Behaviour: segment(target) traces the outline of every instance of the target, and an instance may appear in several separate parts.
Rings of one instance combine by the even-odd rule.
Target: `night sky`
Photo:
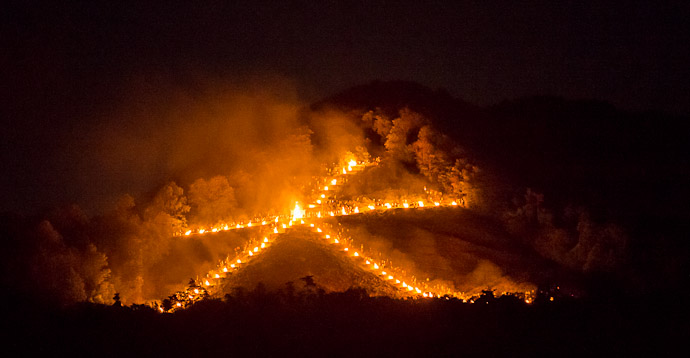
[[[546,94],[568,98],[605,100],[626,111],[656,110],[683,115],[690,114],[690,13],[686,2],[630,2],[616,6],[607,2],[553,1],[507,4],[503,1],[453,2],[336,2],[206,2],[203,6],[184,1],[174,5],[143,2],[132,5],[95,1],[84,4],[29,3],[5,1],[0,10],[1,118],[2,210],[26,211],[80,198],[81,183],[74,179],[84,164],[74,165],[84,153],[79,143],[129,100],[131,83],[148,94],[156,94],[160,83],[189,89],[202,88],[208,83],[242,86],[266,81],[284,83],[304,104],[372,80],[411,80],[432,88],[444,88],[454,96],[479,105],[489,105],[524,96]]]

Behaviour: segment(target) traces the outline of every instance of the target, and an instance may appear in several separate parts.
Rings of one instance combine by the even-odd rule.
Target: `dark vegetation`
[[[263,356],[443,356],[448,355],[553,356],[664,356],[670,354],[688,338],[687,313],[675,296],[658,297],[653,300],[624,299],[607,301],[569,300],[562,297],[550,302],[547,295],[542,295],[530,306],[512,296],[493,298],[489,292],[472,304],[450,299],[398,300],[368,297],[365,290],[353,288],[344,292],[327,294],[309,286],[296,290],[287,288],[269,293],[260,285],[252,291],[239,291],[220,300],[207,300],[171,314],[160,314],[146,306],[111,306],[83,303],[61,311],[43,310],[41,305],[29,305],[25,302],[11,302],[3,306],[3,320],[11,330],[2,350],[20,355],[70,354],[109,357],[134,356],[233,356],[240,355]]]
[[[571,100],[550,96],[538,96],[507,101],[488,107],[478,107],[453,97],[443,90],[433,90],[415,83],[400,81],[376,82],[349,89],[314,105],[319,108],[332,106],[362,111],[375,109],[379,113],[394,116],[401,107],[406,107],[431,119],[435,126],[465,148],[467,156],[487,172],[500,176],[500,180],[491,180],[480,183],[493,194],[494,213],[512,211],[520,207],[532,212],[532,227],[520,228],[520,237],[541,237],[543,242],[553,243],[558,229],[577,230],[582,219],[608,227],[612,223],[625,231],[625,254],[617,254],[627,264],[611,282],[620,281],[621,277],[632,278],[625,285],[635,285],[637,289],[652,291],[689,284],[690,270],[687,259],[690,255],[690,246],[686,239],[690,230],[690,185],[690,143],[687,139],[690,132],[690,117],[656,112],[629,113],[618,109],[605,102],[593,100]]]

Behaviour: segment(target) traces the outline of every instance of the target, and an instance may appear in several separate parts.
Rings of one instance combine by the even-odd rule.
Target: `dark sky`
[[[3,210],[59,202],[78,195],[79,187],[67,185],[75,169],[64,163],[81,155],[74,142],[118,106],[132,78],[154,78],[192,89],[198,81],[241,82],[265,76],[277,76],[292,82],[305,102],[375,79],[408,79],[434,88],[443,87],[456,96],[481,105],[534,94],[558,95],[574,99],[601,99],[627,110],[655,109],[680,114],[690,114],[690,12],[684,2],[630,1],[614,6],[611,2],[565,1],[516,2],[508,6],[505,1],[385,2],[370,1],[348,2],[320,1],[289,2],[209,1],[197,6],[190,1],[168,2],[164,5],[144,1],[129,5],[113,2],[92,1],[77,5],[60,2],[33,3],[4,1],[0,13],[1,146]],[[54,161],[53,153],[60,153],[60,161]]]

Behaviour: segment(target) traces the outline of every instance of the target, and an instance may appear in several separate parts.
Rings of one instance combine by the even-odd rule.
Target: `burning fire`
[[[296,202],[295,205],[295,207],[292,212],[292,219],[293,221],[300,220],[304,217],[305,211],[301,209],[298,202]]]

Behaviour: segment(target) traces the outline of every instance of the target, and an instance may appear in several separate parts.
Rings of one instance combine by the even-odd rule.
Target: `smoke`
[[[554,215],[551,210],[546,208],[543,195],[528,189],[524,197],[524,202],[517,204],[515,210],[504,215],[504,220],[509,231],[525,240],[539,253],[545,257],[577,271],[589,273],[596,272],[614,272],[622,267],[626,262],[628,251],[628,237],[624,230],[619,226],[611,222],[600,223],[592,220],[587,209],[582,207],[574,208],[569,206],[564,209],[562,215]]]
[[[484,221],[445,214],[433,218],[427,214],[404,217],[403,221],[386,222],[371,214],[364,228],[353,226],[351,232],[356,244],[365,246],[420,279],[469,292],[490,288],[507,291],[531,288],[525,262],[516,258],[523,253],[510,240],[524,242],[542,257],[584,272],[616,269],[625,250],[625,236],[617,226],[595,224],[583,211],[570,230],[557,226],[540,204],[540,197],[528,194],[525,204],[497,220],[496,213],[487,214],[492,205],[494,183],[460,146],[437,130],[430,119],[403,107],[394,119],[378,111],[345,111],[328,108],[309,110],[297,98],[294,86],[286,80],[259,81],[259,85],[229,86],[206,81],[183,85],[143,76],[124,86],[121,97],[110,112],[83,130],[84,134],[61,157],[73,169],[74,184],[82,187],[81,205],[96,214],[89,217],[76,206],[56,211],[15,237],[32,236],[25,262],[15,263],[14,276],[32,281],[24,291],[51,298],[61,305],[79,301],[108,303],[117,291],[125,304],[163,298],[200,273],[206,272],[249,239],[248,233],[180,240],[176,235],[190,226],[203,227],[283,213],[309,192],[312,179],[329,165],[344,165],[344,157],[365,160],[380,156],[380,164],[339,185],[338,195],[341,202],[373,200],[397,202],[410,197],[437,200],[445,195],[458,199],[459,205],[490,217]],[[504,225],[508,233],[488,233],[494,225]]]

